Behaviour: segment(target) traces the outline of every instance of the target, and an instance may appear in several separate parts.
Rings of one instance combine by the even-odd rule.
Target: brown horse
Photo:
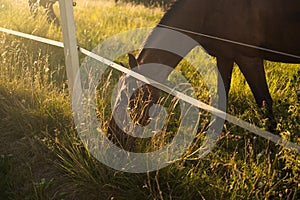
[[[54,3],[58,1],[59,0],[28,0],[29,8],[30,8],[30,12],[35,16],[36,16],[38,11],[39,7],[43,7],[47,16],[47,19],[49,23],[54,23],[55,25],[59,25],[59,21],[54,11],[53,7]]]
[[[184,45],[181,40],[170,40],[168,35],[165,34],[159,35],[159,27],[177,31],[188,36],[199,43],[210,55],[216,57],[219,72],[218,85],[224,84],[227,97],[230,86],[233,64],[236,63],[245,77],[254,95],[256,102],[259,107],[265,106],[267,111],[267,117],[273,118],[272,109],[272,100],[266,80],[263,62],[265,60],[280,62],[296,63],[300,63],[300,0],[294,0],[287,1],[277,0],[228,0],[224,1],[216,0],[177,0],[165,14],[157,26],[146,41],[145,46],[140,53],[136,61],[132,56],[129,62],[132,68],[136,66],[140,66],[151,63],[160,63],[175,68],[183,57],[175,54],[172,52],[159,49],[147,48],[162,43],[169,43],[174,46]],[[144,110],[136,122],[141,125],[146,125],[149,121],[149,107],[156,103],[159,97],[159,91],[150,85],[140,88],[147,95],[151,93],[150,97],[144,97],[146,104],[142,106]],[[155,74],[162,79],[168,77],[169,71],[162,72],[158,67],[150,70],[152,75]],[[114,133],[123,134],[121,130],[117,127],[112,119],[110,123],[111,127],[109,131]],[[186,46],[184,54],[186,54],[196,46],[190,45]],[[270,129],[274,128],[274,124],[272,124]]]

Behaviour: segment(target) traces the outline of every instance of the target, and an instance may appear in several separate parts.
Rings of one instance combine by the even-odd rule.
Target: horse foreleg
[[[265,118],[269,118],[269,123],[267,124],[267,128],[271,131],[272,131],[276,128],[276,124],[275,119],[273,115],[272,106],[273,102],[270,94],[269,91],[267,83],[264,69],[263,60],[260,58],[252,58],[248,57],[240,56],[236,61],[241,71],[245,77],[254,95],[257,105],[261,108],[263,108],[263,117]]]
[[[29,10],[30,8],[30,12],[35,18],[37,15],[39,5],[38,0],[28,0]]]
[[[233,63],[234,63],[232,59],[222,58],[221,57],[217,57],[217,66],[219,71],[218,80],[218,90],[220,94],[220,90],[224,85],[226,95],[226,99],[227,99],[230,87],[232,72],[233,67]],[[224,104],[225,103],[219,102],[220,104]]]
[[[45,5],[45,8],[48,22],[50,23],[54,23],[55,25],[59,25],[59,21],[56,15],[55,14],[53,7],[53,4],[56,3],[51,1],[49,2]]]

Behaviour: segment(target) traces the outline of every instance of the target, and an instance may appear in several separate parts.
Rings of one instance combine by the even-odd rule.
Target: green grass
[[[166,9],[170,7],[169,6],[175,1],[173,0],[118,0],[118,2],[127,2],[127,3],[129,2],[137,4],[142,4],[149,7],[161,7]]]
[[[100,163],[86,150],[77,135],[72,117],[72,112],[65,71],[63,50],[55,47],[0,33],[0,167],[0,199],[148,199],[300,199],[300,155],[277,146],[276,157],[264,153],[268,145],[274,148],[271,143],[230,123],[225,124],[219,141],[213,151],[202,160],[192,153],[198,148],[209,122],[209,114],[203,113],[195,142],[180,160],[158,171],[148,173],[134,174],[116,171]],[[91,50],[107,38],[120,32],[141,27],[154,27],[164,12],[159,8],[149,8],[123,3],[115,5],[113,1],[77,1],[74,14],[76,22],[78,45]],[[278,122],[277,130],[281,136],[300,145],[299,105],[300,85],[299,75],[300,65],[296,65],[266,62],[265,65],[268,82],[274,102],[274,112]],[[45,16],[41,15],[35,19],[30,16],[25,2],[0,0],[0,26],[57,40],[62,41],[60,28],[47,24]],[[262,119],[252,94],[237,66],[234,70],[228,112],[265,129],[267,119]],[[107,121],[101,119],[108,119],[110,111],[109,97],[120,73],[113,70],[109,76],[99,83],[97,104],[99,117],[102,127],[107,128]],[[210,101],[207,89],[201,78],[185,60],[179,68],[186,77],[195,77],[190,80],[195,89],[197,97],[206,102]],[[146,150],[158,148],[168,142],[176,130],[176,119],[171,119],[171,125],[166,128],[163,134],[146,143],[141,149]],[[174,101],[169,100],[170,109],[175,107]],[[57,4],[54,10],[58,13]],[[85,58],[80,54],[81,61]],[[110,74],[108,69],[105,74]]]

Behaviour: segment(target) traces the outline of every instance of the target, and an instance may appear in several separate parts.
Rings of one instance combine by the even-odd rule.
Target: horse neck
[[[166,80],[168,76],[179,63],[198,43],[189,37],[181,33],[168,29],[156,27],[148,38],[143,49],[139,55],[137,59],[138,64],[141,68],[140,72],[144,73],[155,80],[160,82]]]
[[[182,58],[179,56],[169,52],[163,50],[155,49],[150,49],[146,48],[141,51],[141,52],[138,57],[137,61],[139,65],[138,72],[156,81],[160,82],[164,82],[167,78],[169,75],[178,64]]]

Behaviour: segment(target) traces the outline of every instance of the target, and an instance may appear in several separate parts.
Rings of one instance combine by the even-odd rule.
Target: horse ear
[[[132,69],[136,67],[138,67],[138,63],[136,59],[132,54],[128,54],[129,60],[129,68]]]

